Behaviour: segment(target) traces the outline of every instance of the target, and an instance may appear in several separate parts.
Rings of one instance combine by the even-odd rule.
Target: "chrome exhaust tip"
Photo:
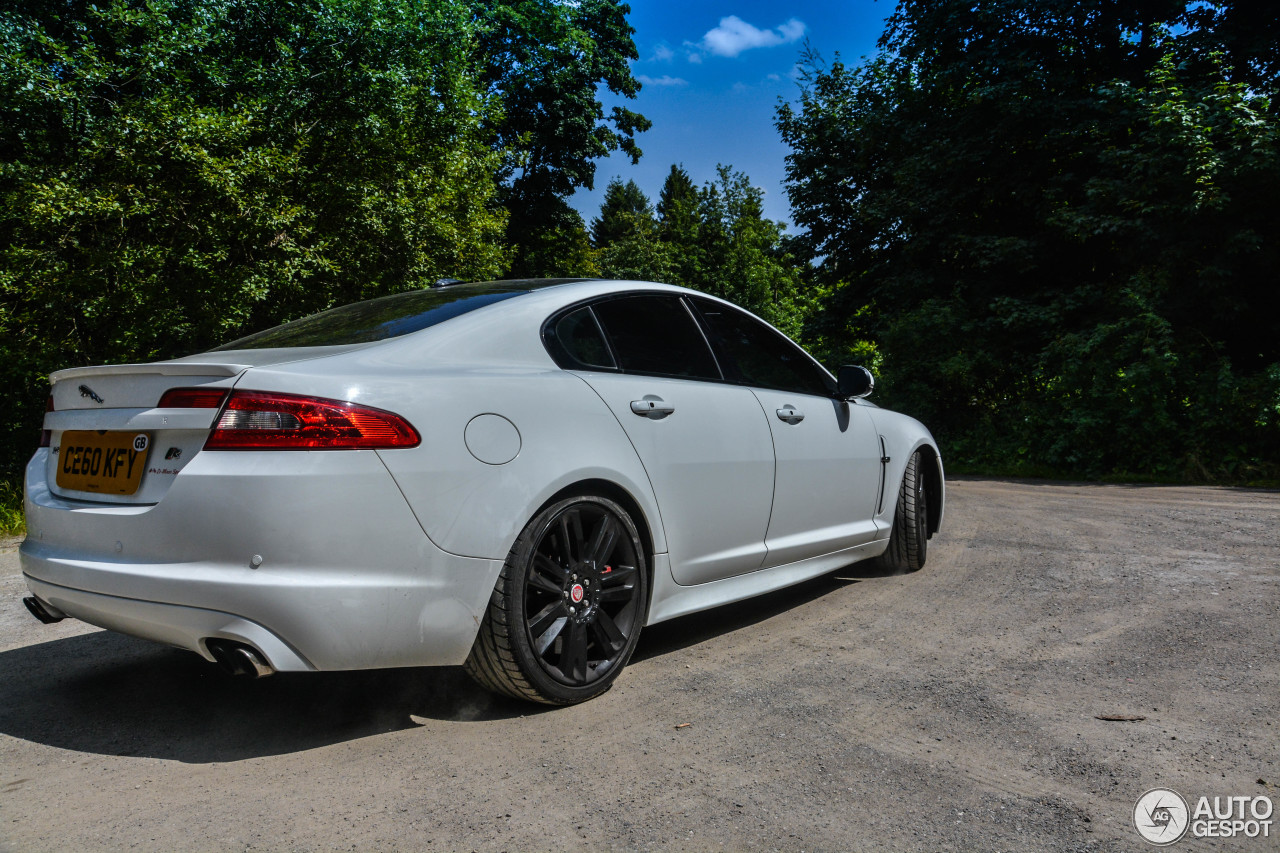
[[[207,648],[218,664],[231,675],[253,679],[263,678],[274,674],[275,670],[256,649],[238,642],[220,639],[206,640]]]
[[[67,615],[33,596],[25,596],[22,601],[30,613],[41,622],[45,624],[52,624],[63,620]]]

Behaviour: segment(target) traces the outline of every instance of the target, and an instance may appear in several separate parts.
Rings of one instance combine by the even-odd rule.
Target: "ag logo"
[[[149,437],[145,434],[137,434],[134,438],[132,444],[135,451],[140,452],[145,451],[149,445]]]
[[[1169,789],[1157,788],[1144,793],[1135,804],[1133,815],[1134,825],[1143,839],[1155,845],[1162,846],[1173,844],[1184,836],[1188,829],[1190,814],[1186,801],[1177,793]]]

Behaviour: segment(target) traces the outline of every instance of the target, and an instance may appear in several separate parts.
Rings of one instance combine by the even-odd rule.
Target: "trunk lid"
[[[158,503],[183,467],[200,451],[217,414],[217,409],[159,408],[160,400],[167,391],[177,388],[229,389],[249,366],[229,359],[86,367],[59,371],[51,375],[54,410],[45,415],[45,428],[51,432],[48,478],[52,492],[65,499],[127,504]]]
[[[184,388],[230,390],[249,368],[327,357],[370,345],[357,345],[286,348],[205,353],[171,361],[69,368],[51,374],[53,410],[45,414],[44,428],[52,433],[47,473],[52,493],[65,499],[124,504],[151,504],[159,502],[182,469],[201,451],[219,412],[216,408],[160,408],[160,400],[168,390]]]

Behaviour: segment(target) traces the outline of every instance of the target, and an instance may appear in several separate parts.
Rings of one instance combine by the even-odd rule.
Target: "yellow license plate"
[[[57,463],[56,483],[62,489],[120,495],[132,495],[138,490],[144,471],[151,438],[145,433],[101,431],[67,431],[62,434]]]

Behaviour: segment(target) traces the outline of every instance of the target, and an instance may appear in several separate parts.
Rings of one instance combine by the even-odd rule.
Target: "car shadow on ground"
[[[194,654],[113,633],[100,631],[0,652],[0,734],[75,752],[156,758],[191,763],[213,763],[292,753],[415,727],[414,718],[461,722],[499,720],[555,710],[494,696],[473,683],[460,667],[278,675],[257,681],[236,679]],[[776,593],[653,626],[643,633],[634,660],[649,660],[758,623],[819,598],[859,579],[881,575],[856,565]]]

